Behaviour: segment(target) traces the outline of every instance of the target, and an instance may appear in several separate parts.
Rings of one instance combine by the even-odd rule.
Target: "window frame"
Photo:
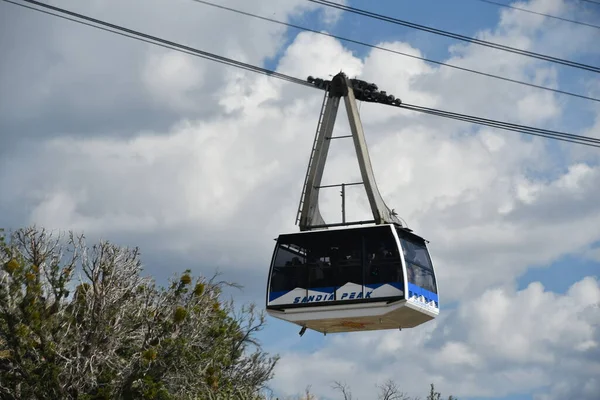
[[[438,293],[438,288],[437,279],[434,266],[426,242],[426,240],[405,230],[397,228],[398,238],[403,251],[403,259],[405,266],[405,270],[407,286],[406,289],[408,292],[408,283],[412,284],[420,288],[431,292],[437,295]],[[403,242],[407,242],[412,245],[423,249],[429,265],[424,265],[415,261],[414,259],[409,261],[404,255],[405,247]],[[432,285],[434,290],[432,291],[417,284],[415,279],[411,282],[408,277],[409,269],[416,268],[431,276]]]

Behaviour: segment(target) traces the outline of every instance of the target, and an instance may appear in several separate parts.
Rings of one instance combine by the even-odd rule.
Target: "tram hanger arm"
[[[355,87],[360,98],[367,98],[372,91],[377,89],[376,85],[355,79],[351,81],[344,73],[340,72],[330,81],[325,81],[308,77],[310,82],[325,90],[325,96],[317,128],[299,208],[299,223],[301,231],[337,226],[341,224],[328,224],[323,220],[318,205],[319,195],[324,168],[330,145],[333,130],[341,98],[343,97],[352,134],[347,136],[353,138],[354,145],[364,187],[368,198],[375,224],[391,223],[403,226],[393,211],[387,207],[377,187],[358,110],[355,92]],[[343,222],[342,225],[352,224]]]

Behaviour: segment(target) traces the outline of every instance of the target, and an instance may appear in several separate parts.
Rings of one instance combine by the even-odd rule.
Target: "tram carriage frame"
[[[437,282],[425,240],[406,229],[393,224],[380,224],[371,226],[303,232],[280,235],[272,257],[266,301],[269,314],[324,333],[405,328],[415,327],[436,317],[439,311]],[[358,253],[358,262],[342,264],[345,252],[336,260],[330,255],[328,261],[323,250],[327,248],[338,248],[341,235],[361,240],[361,248]],[[312,263],[307,261],[311,255],[298,253],[299,265],[281,265],[285,258],[278,257],[284,245],[302,243],[304,248],[310,251],[310,242],[317,242],[317,256]],[[318,268],[329,269],[332,275],[327,284],[320,283],[311,276]],[[407,246],[419,246],[421,252],[421,262],[406,256]],[[385,243],[384,251],[393,253],[388,257],[377,260],[375,255],[381,242]],[[277,275],[290,268],[294,279],[284,278],[283,283],[276,283]],[[354,274],[347,274],[345,270],[353,269]],[[345,278],[354,275],[351,279]]]
[[[435,318],[439,313],[439,293],[435,271],[428,249],[427,241],[402,224],[395,212],[387,207],[376,186],[354,94],[357,80],[350,80],[340,71],[327,86],[320,80],[314,84],[326,90],[301,197],[296,221],[300,227],[300,232],[281,234],[276,240],[267,281],[266,310],[269,315],[301,326],[300,336],[307,328],[323,333],[412,328]],[[364,185],[374,219],[370,221],[346,222],[345,217],[345,188],[348,184],[320,186],[330,143],[337,112],[342,97],[344,99],[352,134],[354,144],[363,182],[355,183]],[[319,210],[318,201],[320,188],[342,186],[342,223],[325,223]],[[360,81],[356,91],[361,95],[362,88],[370,86]],[[420,252],[420,261],[410,255],[411,251]]]

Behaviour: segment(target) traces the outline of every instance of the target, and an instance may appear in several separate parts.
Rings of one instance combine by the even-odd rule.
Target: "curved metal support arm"
[[[358,110],[357,104],[351,82],[344,73],[339,73],[332,80],[326,92],[326,97],[323,104],[311,155],[300,203],[298,219],[301,231],[326,228],[330,226],[339,226],[340,224],[326,224],[321,215],[318,203],[319,193],[322,177],[341,98],[344,97],[345,104],[357,158],[364,186],[370,205],[375,224],[393,223],[402,226],[403,225],[393,212],[387,207],[377,187]]]

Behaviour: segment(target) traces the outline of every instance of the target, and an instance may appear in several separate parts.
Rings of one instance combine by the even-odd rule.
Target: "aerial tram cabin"
[[[267,285],[266,308],[269,315],[298,325],[302,328],[300,334],[309,329],[324,333],[411,328],[433,319],[439,314],[438,289],[433,265],[425,240],[403,225],[392,210],[386,206],[376,186],[357,110],[355,92],[366,86],[362,81],[350,80],[341,72],[325,87],[326,91],[297,216],[301,232],[279,234],[272,258]],[[326,224],[319,211],[318,198],[324,166],[332,136],[334,123],[341,98],[344,98],[362,178],[374,218],[370,221],[346,222],[344,208],[344,184],[327,186],[342,186],[342,223]],[[321,80],[316,85],[325,86]]]

